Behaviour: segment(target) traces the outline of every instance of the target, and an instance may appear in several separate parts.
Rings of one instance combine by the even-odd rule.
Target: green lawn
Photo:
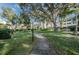
[[[0,54],[2,55],[6,54],[11,55],[20,55],[29,54],[32,48],[32,42],[31,37],[31,33],[27,31],[19,31],[15,32],[11,39],[4,40],[0,40]]]
[[[53,49],[54,48],[57,54],[66,54],[64,55],[69,54],[79,54],[79,37],[76,39],[74,35],[69,34],[61,32],[41,32],[45,35],[43,36],[46,36],[51,44],[52,47],[50,48]]]
[[[3,55],[7,54],[8,55],[21,55],[30,54],[30,53],[32,49],[32,38],[31,40],[32,37],[30,32],[28,31],[19,31],[15,32],[11,39],[4,40],[0,40],[0,54]],[[57,54],[66,54],[64,55],[69,54],[79,54],[79,36],[76,40],[75,37],[76,36],[66,33],[60,32],[46,31],[40,31],[41,34],[42,32],[44,36],[48,38],[48,42],[49,41],[51,45],[51,49],[53,50],[54,49],[55,50]]]

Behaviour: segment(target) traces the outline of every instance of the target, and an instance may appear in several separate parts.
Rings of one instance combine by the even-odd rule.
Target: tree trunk
[[[45,23],[44,27],[46,30],[47,26],[47,23],[45,19]]]
[[[66,31],[68,31],[68,28],[67,19],[65,19],[66,21]]]
[[[62,17],[59,21],[60,25],[59,29],[60,29],[61,32],[63,27],[62,24]]]
[[[46,28],[44,26],[44,22],[42,22],[42,27],[43,25],[42,29]]]
[[[78,27],[78,20],[76,15],[76,26],[75,31],[76,39],[77,39]]]
[[[54,27],[54,31],[57,31],[56,22],[55,20],[53,23]]]

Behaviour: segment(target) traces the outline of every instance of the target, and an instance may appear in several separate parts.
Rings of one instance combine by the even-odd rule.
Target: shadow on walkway
[[[51,53],[48,40],[46,39],[47,38],[42,35],[43,34],[36,33],[34,35],[36,39],[36,41],[32,51],[31,55],[48,55],[55,54],[55,52],[53,53]]]

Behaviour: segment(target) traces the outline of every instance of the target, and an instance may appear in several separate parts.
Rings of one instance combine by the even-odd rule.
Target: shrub
[[[0,39],[6,39],[11,38],[10,32],[12,32],[8,29],[0,29]]]

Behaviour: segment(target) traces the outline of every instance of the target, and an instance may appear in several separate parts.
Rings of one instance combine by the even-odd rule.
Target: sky
[[[20,11],[20,9],[18,5],[19,4],[13,3],[0,3],[0,14],[2,11],[2,7],[7,7],[12,8],[13,11],[18,15]]]

